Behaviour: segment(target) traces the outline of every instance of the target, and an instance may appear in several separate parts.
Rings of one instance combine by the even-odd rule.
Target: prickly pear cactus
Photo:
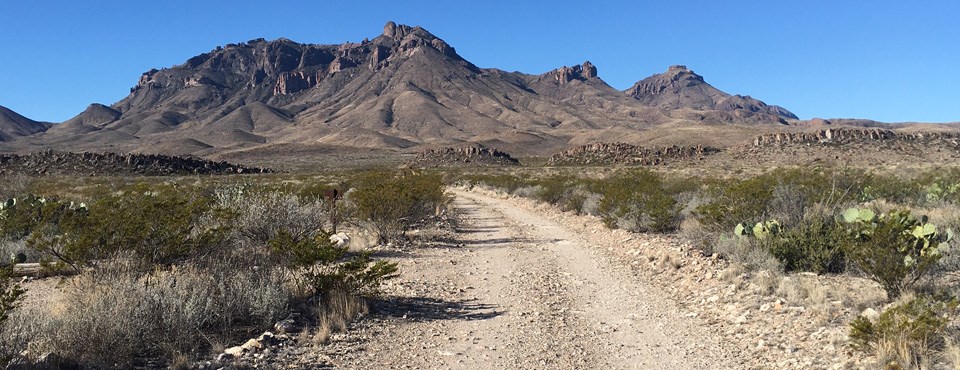
[[[750,227],[749,224],[739,223],[734,229],[734,234],[741,237],[745,237],[752,236],[759,239],[763,239],[773,235],[777,235],[781,230],[780,223],[776,220],[767,220],[769,221],[759,222]]]
[[[843,220],[848,223],[861,222],[871,222],[875,220],[876,216],[875,212],[869,209],[848,208],[842,215]]]

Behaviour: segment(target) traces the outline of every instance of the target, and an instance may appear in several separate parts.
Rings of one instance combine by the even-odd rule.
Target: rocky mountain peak
[[[747,96],[731,95],[720,90],[705,82],[704,78],[684,65],[673,65],[668,68],[666,72],[653,75],[637,82],[625,93],[647,104],[669,110],[680,109],[707,110],[716,110],[733,113],[736,117],[744,118],[758,114],[768,115],[772,117],[796,119],[796,115],[781,107],[773,105],[768,105],[761,101]]]

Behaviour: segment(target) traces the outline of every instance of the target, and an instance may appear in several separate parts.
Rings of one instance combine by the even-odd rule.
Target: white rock
[[[235,357],[239,357],[243,354],[244,350],[241,346],[234,346],[236,347],[231,347],[224,350],[224,354],[226,354]]]
[[[245,351],[251,351],[262,348],[262,344],[256,339],[250,339],[240,347]]]
[[[876,320],[879,317],[880,313],[872,308],[866,308],[861,312],[860,316],[862,316],[866,318],[872,322]]]
[[[348,244],[350,240],[349,236],[345,233],[341,232],[340,233],[334,234],[329,237],[329,241],[334,244],[338,247],[342,247]]]

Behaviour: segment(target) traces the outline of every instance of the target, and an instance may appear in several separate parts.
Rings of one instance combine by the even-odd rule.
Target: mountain
[[[32,135],[46,131],[51,126],[47,123],[34,121],[23,116],[5,107],[0,106],[0,142],[10,141],[15,138],[19,137]]]
[[[733,124],[777,124],[796,117],[784,109],[750,98],[722,93],[685,68],[643,80],[625,94],[600,79],[597,67],[588,62],[535,75],[478,67],[461,57],[451,45],[424,29],[387,22],[381,35],[361,42],[335,45],[300,44],[286,39],[270,41],[259,39],[224,46],[191,58],[181,65],[145,72],[126,98],[110,106],[93,104],[77,116],[46,130],[0,145],[0,151],[52,147],[64,150],[103,150],[206,155],[264,150],[270,147],[324,148],[347,147],[409,151],[428,146],[476,143],[522,155],[544,155],[571,146],[597,141],[643,141],[653,138],[669,140],[664,134],[679,129],[687,140],[715,140],[715,136],[698,129]]]
[[[704,78],[682,65],[673,65],[664,73],[654,75],[639,81],[624,92],[647,105],[653,106],[670,111],[685,110],[726,112],[739,119],[757,119],[761,121],[778,120],[785,124],[785,119],[799,119],[796,115],[781,107],[774,105],[768,105],[761,101],[747,96],[731,95],[719,90],[705,82]]]

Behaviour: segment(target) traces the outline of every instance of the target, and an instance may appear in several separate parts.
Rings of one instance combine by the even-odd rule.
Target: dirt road
[[[610,369],[722,369],[737,368],[723,345],[704,323],[681,314],[672,301],[629,274],[626,268],[605,257],[589,236],[579,235],[543,216],[505,200],[476,192],[457,190],[454,205],[463,220],[454,240],[436,247],[417,250],[415,255],[397,256],[403,275],[392,287],[404,296],[376,308],[381,314],[368,321],[356,343],[327,358],[339,368],[365,368],[375,364],[382,368],[438,369],[442,368],[491,369],[526,368],[549,369],[599,368]]]

